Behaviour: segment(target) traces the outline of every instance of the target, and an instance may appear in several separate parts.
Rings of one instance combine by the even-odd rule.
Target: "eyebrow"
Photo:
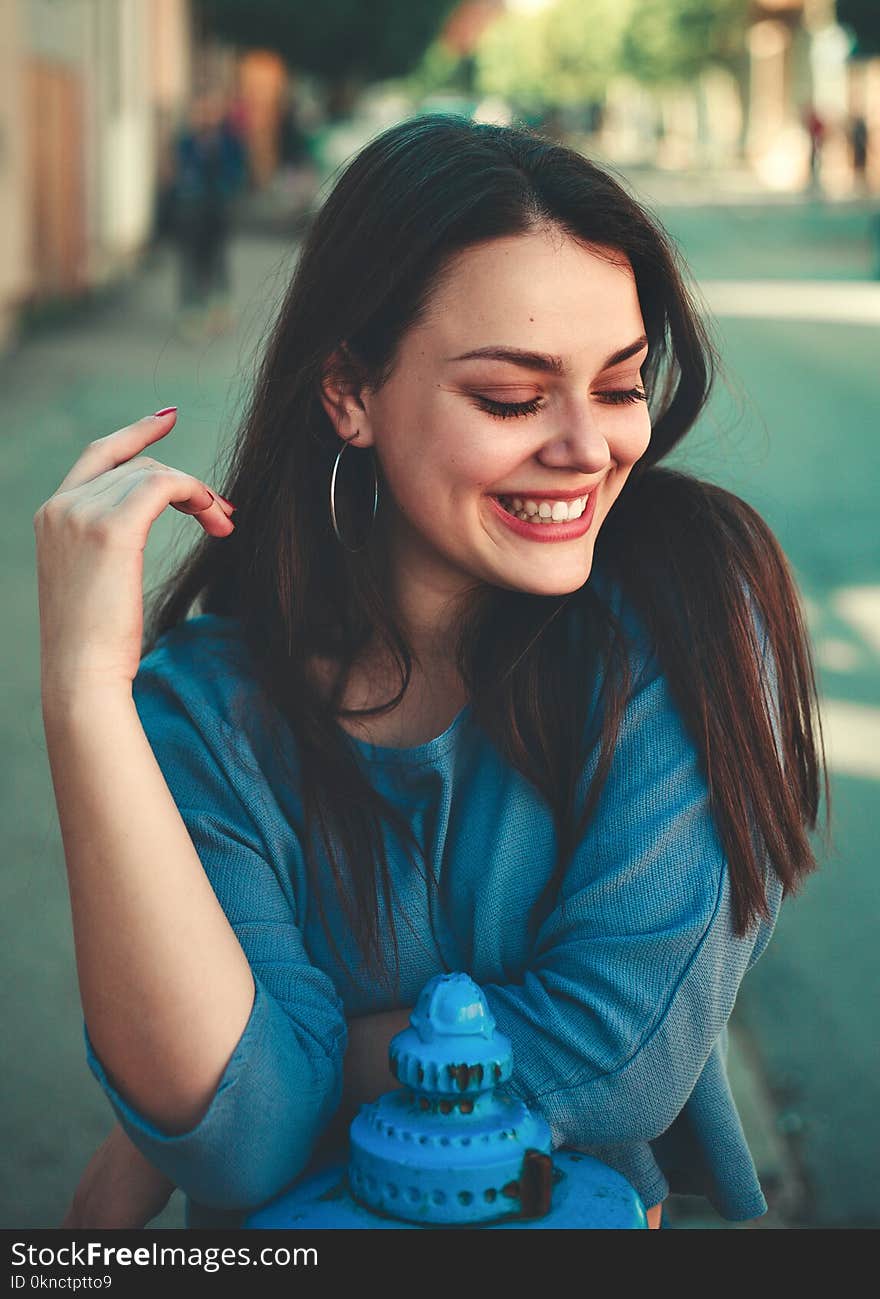
[[[559,375],[564,374],[565,370],[562,359],[556,356],[517,348],[488,345],[448,359],[449,362],[475,358],[503,361],[526,368]],[[632,343],[614,352],[602,364],[599,370],[603,371],[628,359],[639,352],[649,341],[647,336],[643,335]]]

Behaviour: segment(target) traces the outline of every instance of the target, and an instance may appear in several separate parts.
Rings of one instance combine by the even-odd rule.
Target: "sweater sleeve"
[[[309,961],[296,920],[294,898],[280,868],[273,867],[250,813],[261,799],[253,773],[244,774],[240,737],[188,680],[178,690],[171,658],[160,649],[143,661],[133,690],[140,719],[204,869],[250,964],[256,989],[251,1013],[206,1113],[191,1131],[169,1135],[139,1113],[116,1087],[97,1056],[84,1026],[88,1062],[131,1140],[153,1164],[197,1202],[214,1208],[239,1209],[262,1203],[296,1178],[306,1165],[316,1140],[340,1102],[347,1023],[332,980]]]
[[[509,1086],[550,1123],[555,1145],[607,1145],[652,1140],[668,1129],[685,1105],[733,1009],[740,982],[769,939],[783,894],[780,882],[765,860],[765,884],[771,920],[755,922],[744,938],[734,933],[728,868],[710,808],[709,792],[699,753],[685,729],[655,657],[650,655],[638,676],[625,712],[611,769],[596,812],[568,870],[556,906],[538,931],[530,963],[519,983],[483,986],[498,1028],[512,1040],[515,1072]]]

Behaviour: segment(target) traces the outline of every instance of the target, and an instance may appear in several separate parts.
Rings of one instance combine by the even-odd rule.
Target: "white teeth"
[[[528,499],[503,497],[496,498],[508,512],[521,519],[542,524],[556,522],[573,521],[581,517],[586,507],[589,497],[585,496],[569,502],[561,501],[552,502],[544,501],[539,503]]]

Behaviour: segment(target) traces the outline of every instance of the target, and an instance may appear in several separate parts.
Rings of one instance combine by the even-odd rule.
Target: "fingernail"
[[[234,511],[237,507],[225,498],[218,495],[218,499],[231,511]]]
[[[154,417],[162,417],[177,411],[177,406],[170,406],[154,412]]]
[[[235,507],[225,501],[225,499],[211,489],[207,488],[214,501],[218,504],[228,519],[235,508]]]

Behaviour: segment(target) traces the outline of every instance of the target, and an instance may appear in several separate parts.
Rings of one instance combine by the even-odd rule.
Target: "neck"
[[[428,562],[415,545],[392,547],[392,553],[385,556],[386,570],[391,576],[386,592],[393,611],[411,649],[425,675],[443,675],[455,669],[463,616],[466,612],[475,590],[481,585],[459,571],[453,572],[447,567]]]

